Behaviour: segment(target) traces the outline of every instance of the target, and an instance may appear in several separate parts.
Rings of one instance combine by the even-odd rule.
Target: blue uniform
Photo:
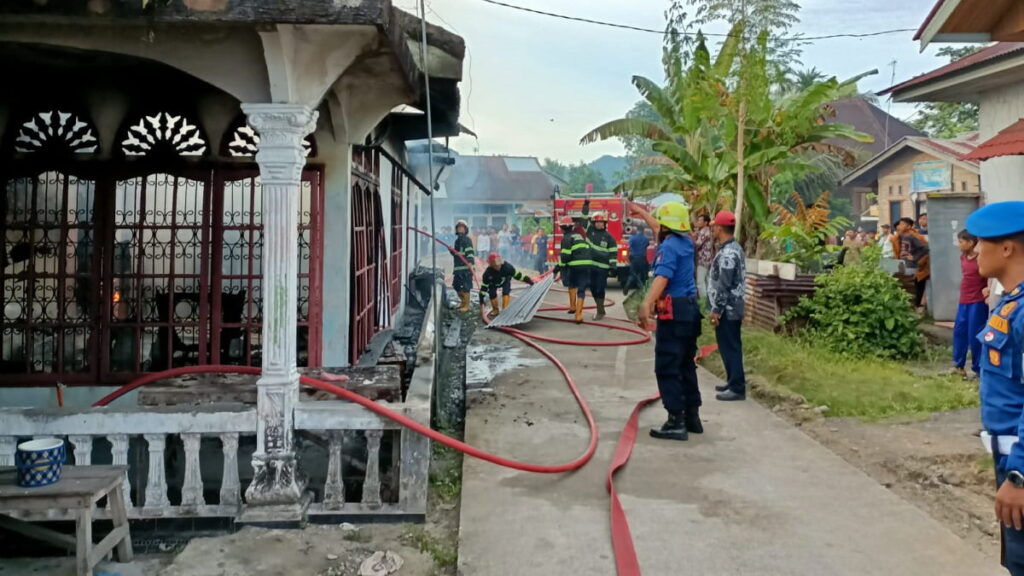
[[[654,265],[654,275],[669,279],[664,295],[671,296],[672,308],[671,320],[660,316],[657,324],[655,350],[655,372],[663,404],[668,413],[678,415],[688,408],[700,406],[702,402],[698,384],[695,358],[697,350],[697,341],[701,332],[701,315],[697,297],[695,278],[694,244],[688,236],[671,234],[660,243]]]
[[[642,288],[648,280],[650,268],[647,258],[647,250],[651,240],[644,234],[640,232],[636,232],[628,239],[629,253],[629,275],[624,284],[624,293],[630,289],[635,288]]]
[[[986,325],[977,336],[982,345],[980,391],[982,425],[991,437],[990,446],[994,456],[997,487],[1002,485],[1009,471],[1024,472],[1024,360],[1024,283],[1008,290],[992,312]],[[989,204],[975,212],[967,219],[967,230],[982,239],[994,239],[1024,233],[1024,201]],[[1024,576],[1024,532],[1002,526],[1003,563],[1012,576]]]

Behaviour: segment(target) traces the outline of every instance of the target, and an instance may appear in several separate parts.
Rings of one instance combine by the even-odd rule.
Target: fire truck
[[[591,194],[584,196],[567,195],[556,189],[552,214],[554,225],[554,229],[548,247],[548,264],[555,267],[560,261],[560,250],[563,235],[558,224],[559,219],[566,215],[576,218],[581,217],[584,201],[590,200],[589,212],[591,216],[597,212],[605,212],[608,217],[607,230],[616,240],[618,245],[616,266],[609,270],[609,274],[622,282],[629,276],[629,265],[628,235],[623,230],[632,223],[627,206],[627,199],[615,193]],[[653,262],[654,246],[648,248],[648,260]]]

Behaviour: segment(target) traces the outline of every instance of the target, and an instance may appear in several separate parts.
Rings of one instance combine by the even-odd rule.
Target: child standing
[[[958,234],[959,247],[961,251],[961,261],[962,275],[959,305],[954,327],[954,344],[953,349],[954,373],[966,378],[968,375],[965,370],[968,348],[971,354],[972,377],[979,374],[981,343],[977,337],[984,327],[988,317],[989,311],[984,291],[987,286],[987,280],[980,276],[976,250],[979,238],[962,229]]]

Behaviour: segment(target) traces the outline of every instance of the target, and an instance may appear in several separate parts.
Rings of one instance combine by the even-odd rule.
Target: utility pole
[[[884,139],[884,149],[888,149],[889,145],[889,124],[891,116],[892,98],[890,93],[887,110]],[[890,63],[892,70],[890,85],[894,87],[895,83],[897,60],[893,59]]]
[[[746,13],[746,1],[741,0],[741,32],[739,60],[739,77],[737,85],[737,93],[739,97],[739,104],[737,120],[738,124],[737,129],[737,186],[735,216],[736,214],[736,223],[735,234],[738,241],[742,242],[741,235],[743,211],[745,199],[745,138],[746,104],[743,81],[743,64],[746,51],[747,18]]]

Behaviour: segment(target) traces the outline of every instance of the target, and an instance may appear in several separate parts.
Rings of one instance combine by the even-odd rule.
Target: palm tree
[[[814,85],[827,79],[826,75],[815,67],[797,71],[791,81],[791,86],[794,91],[799,91],[807,89]]]

